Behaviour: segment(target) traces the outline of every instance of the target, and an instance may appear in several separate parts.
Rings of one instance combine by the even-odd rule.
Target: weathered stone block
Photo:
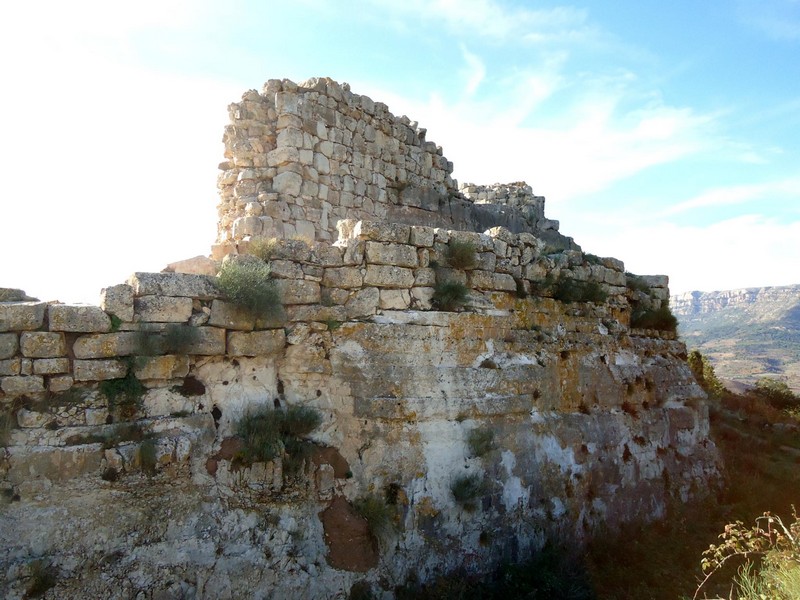
[[[413,287],[411,289],[412,305],[417,308],[423,310],[430,310],[432,307],[432,301],[435,290],[433,287]]]
[[[394,265],[404,267],[418,267],[418,259],[416,247],[404,244],[385,243],[366,241],[366,255],[367,263],[386,265]]]
[[[34,360],[33,365],[33,373],[37,375],[48,375],[69,373],[70,369],[69,358],[45,358],[43,359]]]
[[[8,477],[10,482],[17,485],[36,479],[46,479],[52,481],[66,481],[90,473],[95,473],[99,470],[103,453],[101,444],[93,444],[63,448],[45,447],[23,448],[15,448],[11,453],[9,462],[10,466]]]
[[[0,359],[7,359],[13,357],[16,353],[19,346],[18,341],[18,337],[16,333],[2,333],[0,336]]]
[[[98,381],[122,378],[125,377],[128,371],[128,366],[125,362],[116,360],[75,360],[73,366],[74,381]]]
[[[133,301],[134,297],[134,292],[133,287],[127,284],[121,284],[101,289],[100,303],[100,307],[106,312],[114,315],[124,322],[129,322],[133,321],[134,309]]]
[[[255,318],[251,311],[230,302],[219,300],[214,300],[212,304],[210,317],[208,323],[213,326],[236,330],[249,331],[253,329],[255,325]]]
[[[60,332],[26,332],[21,334],[20,339],[20,345],[23,356],[35,358],[52,358],[66,355],[67,351],[64,334]]]
[[[387,310],[403,310],[409,308],[411,301],[411,295],[408,289],[381,289],[379,299],[379,308]]]
[[[285,171],[275,176],[272,185],[274,191],[280,194],[284,194],[295,197],[300,195],[300,192],[303,180],[300,174],[290,171]]]
[[[272,167],[276,167],[295,162],[299,162],[299,152],[296,147],[286,146],[282,146],[272,151],[267,154],[267,164]]]
[[[111,321],[107,314],[100,308],[95,306],[85,305],[52,304],[48,311],[50,331],[79,332],[91,333],[96,332],[108,332],[111,328]]]
[[[410,243],[415,246],[420,247],[432,247],[434,242],[434,229],[430,227],[418,226],[411,226],[410,231]]]
[[[331,245],[327,243],[318,243],[311,245],[311,254],[310,261],[315,264],[324,267],[338,267],[343,265],[343,248]]]
[[[379,302],[379,290],[374,287],[368,287],[360,290],[354,293],[344,306],[347,312],[348,319],[354,319],[363,318],[374,315],[377,310]]]
[[[284,260],[272,260],[270,263],[270,273],[272,277],[284,279],[302,279],[304,275],[302,266],[296,262]]]
[[[322,281],[324,286],[331,287],[349,289],[362,287],[363,281],[363,276],[360,268],[350,267],[343,267],[339,268],[327,268],[324,272]]]
[[[233,356],[264,356],[276,354],[282,352],[285,345],[286,339],[285,334],[283,329],[276,329],[249,333],[243,332],[230,332],[227,336],[227,354]]]
[[[73,377],[68,375],[61,375],[59,376],[54,376],[49,378],[48,388],[50,392],[60,392],[68,390],[71,388],[74,382]]]
[[[18,302],[10,303],[0,302],[0,332],[11,331],[26,331],[39,329],[43,325],[45,310],[48,304],[40,302]]]
[[[394,266],[384,265],[368,265],[364,279],[364,285],[379,287],[404,288],[411,288],[414,282],[414,273],[411,269]]]
[[[404,244],[409,244],[411,226],[392,223],[386,223],[367,221],[359,221],[353,229],[353,236],[365,240],[369,240],[383,242],[392,242]]]
[[[12,396],[24,394],[42,392],[45,390],[44,385],[44,380],[42,376],[34,375],[28,376],[12,376],[0,378],[0,389],[6,394]]]
[[[0,360],[0,376],[19,375],[20,373],[20,364],[21,362],[19,358],[14,358],[6,360]]]
[[[94,334],[79,337],[73,345],[73,352],[76,358],[81,359],[108,358],[143,353],[142,342],[147,332],[128,331],[103,334]]]
[[[497,260],[497,255],[493,252],[481,252],[476,254],[476,260],[475,269],[493,272],[496,270]]]
[[[216,278],[208,276],[183,273],[154,273],[136,272],[127,280],[136,296],[160,296],[185,297],[207,300],[221,297],[221,293],[216,285]]]
[[[282,303],[286,305],[301,304],[315,304],[321,302],[321,293],[319,283],[314,281],[282,279],[274,281],[279,292]]]
[[[137,297],[134,302],[134,310],[140,321],[149,322],[187,322],[192,313],[192,298],[184,297],[157,296],[149,295]]]
[[[225,330],[217,327],[196,327],[197,332],[194,339],[187,345],[186,354],[191,355],[212,356],[225,354],[226,346],[226,341]]]
[[[164,356],[148,357],[142,361],[138,361],[134,370],[136,377],[142,380],[152,379],[161,380],[180,378],[185,377],[189,371],[189,360],[187,355],[165,355]]]
[[[310,322],[314,321],[323,323],[330,321],[337,321],[341,322],[347,320],[347,312],[344,306],[302,305],[295,305],[287,308],[287,319],[290,323],[299,321],[306,322]]]

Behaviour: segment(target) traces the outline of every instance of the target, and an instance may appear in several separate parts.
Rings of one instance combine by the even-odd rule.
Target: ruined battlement
[[[351,92],[348,84],[315,78],[298,85],[288,80],[269,80],[260,92],[252,90],[244,94],[240,102],[229,105],[230,122],[224,132],[225,156],[218,182],[220,196],[218,234],[213,253],[217,259],[237,251],[237,243],[256,238],[296,238],[334,242],[337,223],[344,219],[380,221],[480,232],[495,226],[504,226],[514,233],[537,233],[560,247],[577,248],[571,240],[558,235],[558,222],[544,219],[544,197],[534,197],[528,184],[459,187],[452,178],[453,164],[443,154],[442,147],[426,139],[426,130],[405,116],[395,117],[384,104]]]

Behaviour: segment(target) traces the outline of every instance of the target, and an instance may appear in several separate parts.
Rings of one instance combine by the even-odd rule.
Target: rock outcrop
[[[223,294],[215,276],[181,273],[136,273],[128,282],[104,289],[100,307],[22,301],[0,302],[0,400],[3,410],[0,552],[3,597],[21,597],[43,570],[53,576],[57,597],[344,598],[356,582],[387,599],[406,581],[425,582],[457,569],[482,575],[504,561],[524,560],[555,535],[579,543],[599,528],[662,517],[669,497],[685,501],[705,494],[718,480],[717,453],[709,438],[705,396],[687,367],[685,346],[671,332],[631,328],[631,313],[659,309],[668,297],[666,277],[630,278],[620,260],[585,254],[544,215],[544,201],[523,184],[455,187],[448,162],[415,124],[327,79],[300,85],[273,81],[232,107],[221,186],[221,218],[215,256],[236,264],[262,238],[277,238],[268,245],[272,279],[283,303],[277,314],[252,314]],[[259,413],[283,423],[302,406],[312,433],[299,435],[289,426],[257,455],[241,424]],[[445,299],[444,288],[464,292]]]

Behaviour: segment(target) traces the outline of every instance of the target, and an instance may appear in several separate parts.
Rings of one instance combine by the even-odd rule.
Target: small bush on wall
[[[270,267],[266,262],[252,261],[231,261],[224,264],[218,275],[218,286],[228,300],[246,309],[256,316],[278,318],[282,313],[282,308],[278,292],[274,282],[270,278]]]
[[[466,302],[469,291],[465,285],[456,281],[449,281],[436,284],[432,298],[432,303],[437,309],[445,311],[454,311],[462,307]]]
[[[446,250],[445,257],[449,266],[456,269],[469,269],[474,268],[477,262],[476,249],[473,243],[455,240],[451,240]]]

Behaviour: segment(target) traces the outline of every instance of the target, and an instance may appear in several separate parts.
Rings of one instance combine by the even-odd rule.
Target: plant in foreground
[[[321,414],[313,408],[295,405],[286,410],[266,409],[245,416],[238,424],[237,435],[242,441],[242,446],[235,458],[236,463],[247,465],[257,462],[265,462],[270,461],[286,452],[288,456],[285,466],[290,474],[297,473],[311,453],[312,445],[303,438],[320,425],[322,419]]]
[[[432,298],[432,302],[435,307],[444,311],[454,311],[463,306],[466,302],[469,291],[467,287],[459,282],[455,281],[448,281],[441,283],[437,283]]]
[[[263,262],[252,259],[248,261],[234,261],[226,262],[222,267],[218,276],[218,286],[228,300],[249,311],[255,316],[273,318],[280,316],[282,309],[278,291],[273,280],[270,279],[270,266]]]
[[[453,268],[458,269],[469,269],[475,267],[477,260],[475,246],[470,242],[455,240],[450,240],[445,253],[445,257],[448,265]]]

